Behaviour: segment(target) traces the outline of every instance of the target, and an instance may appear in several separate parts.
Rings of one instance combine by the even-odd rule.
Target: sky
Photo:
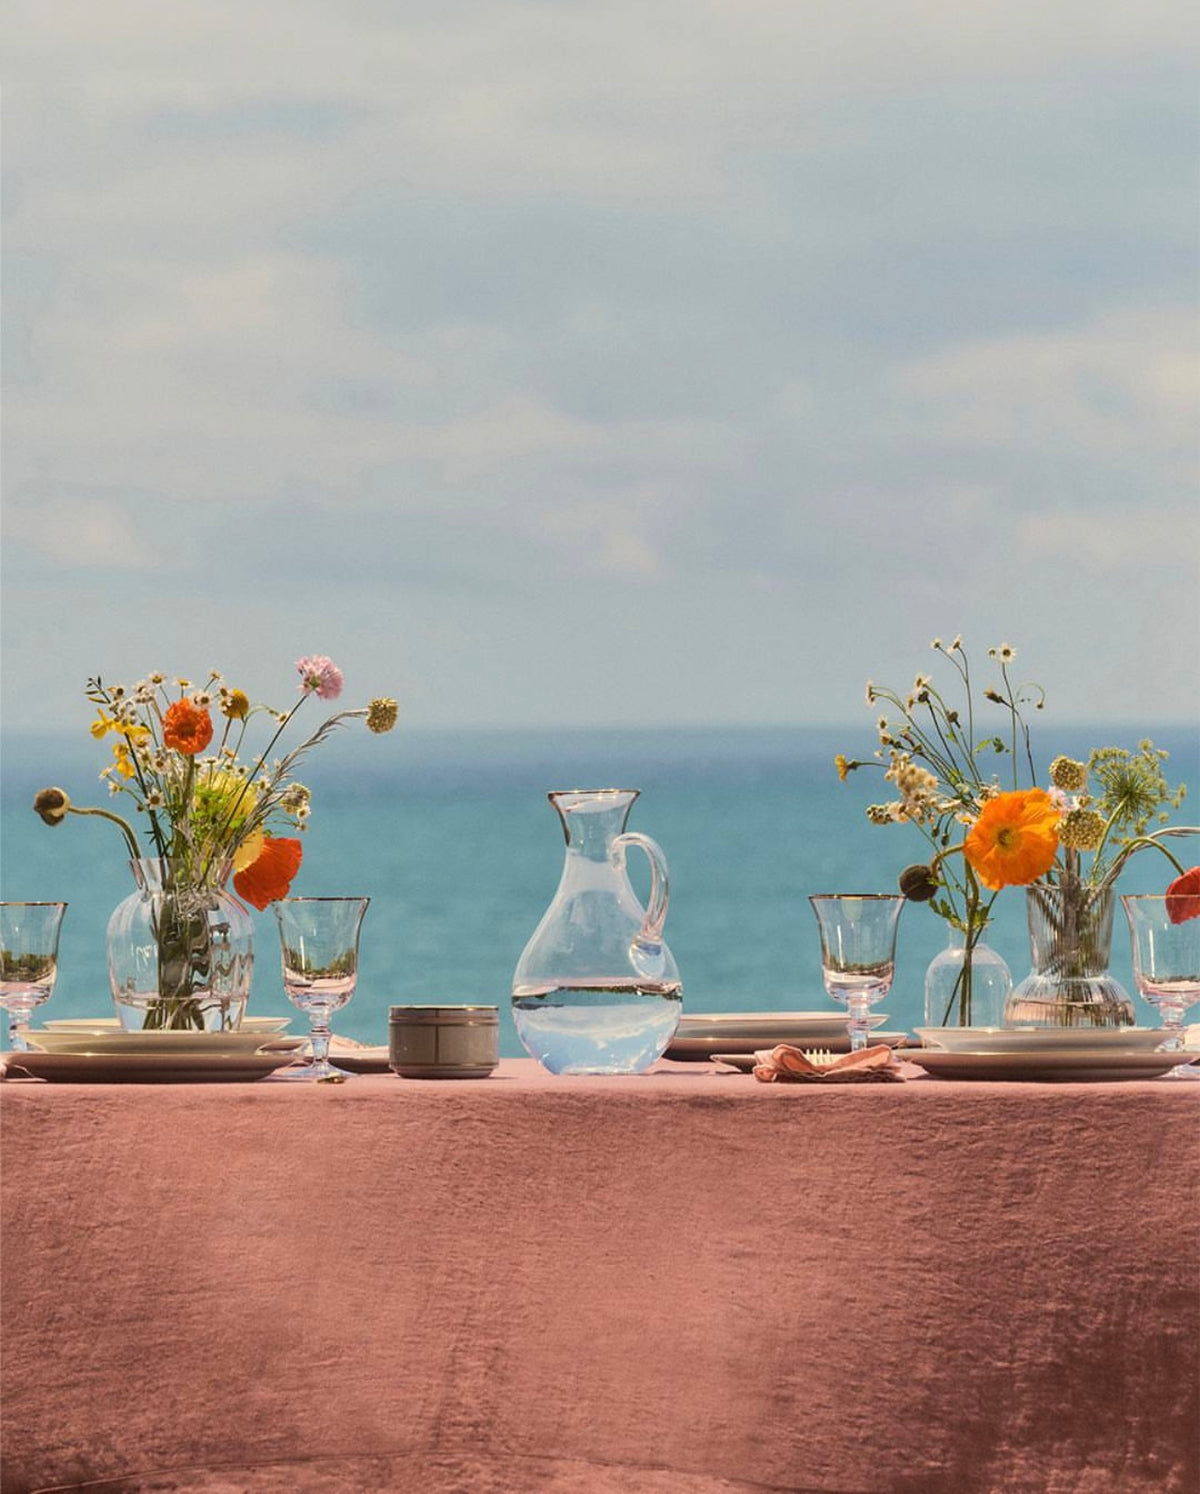
[[[289,704],[299,654],[331,654],[347,674],[346,703],[394,694],[411,726],[569,727],[842,722],[864,718],[867,679],[907,689],[937,637],[963,636],[975,660],[1006,641],[1060,722],[1200,719],[1198,429],[1197,19],[1189,0],[856,0],[846,4],[743,0],[173,0],[9,0],[5,62],[3,725],[6,732],[69,729],[89,720],[84,681],[220,671],[257,699]]]

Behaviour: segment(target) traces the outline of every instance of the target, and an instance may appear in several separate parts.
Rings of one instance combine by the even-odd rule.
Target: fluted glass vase
[[[110,988],[117,1014],[124,1029],[219,1031],[239,1028],[249,996],[253,965],[253,921],[249,912],[224,886],[230,867],[212,867],[199,876],[190,864],[180,860],[147,858],[130,862],[137,888],[115,908],[106,930]]]
[[[1014,988],[1005,1005],[1004,1026],[1055,1026],[1115,1028],[1136,1023],[1132,999],[1109,971],[1115,898],[1112,888],[1094,889],[1080,883],[1056,886],[1035,883],[1026,889],[1026,902],[1032,966],[1031,973]]]

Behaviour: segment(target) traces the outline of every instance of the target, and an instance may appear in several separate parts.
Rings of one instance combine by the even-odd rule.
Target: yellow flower
[[[249,699],[243,691],[235,689],[223,695],[221,708],[224,715],[231,720],[242,720],[246,718],[250,708]]]
[[[259,802],[257,792],[238,772],[206,763],[197,775],[194,790],[194,823],[201,837],[218,837],[223,844],[235,837]]]
[[[251,833],[241,844],[234,853],[233,862],[235,872],[241,872],[253,865],[260,855],[265,844],[266,838],[262,829],[258,828]]]
[[[119,724],[115,718],[106,716],[103,710],[98,710],[98,719],[90,725],[90,733],[98,740],[103,738],[109,731],[117,728]]]
[[[122,778],[128,779],[134,776],[136,769],[128,743],[122,741],[114,745],[113,752],[115,763],[115,769]]]

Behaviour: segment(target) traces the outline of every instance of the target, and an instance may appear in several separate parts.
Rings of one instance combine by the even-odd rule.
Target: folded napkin
[[[762,1082],[836,1083],[885,1082],[903,1081],[903,1075],[889,1047],[880,1045],[837,1056],[822,1062],[813,1062],[796,1046],[781,1044],[770,1050],[755,1053],[754,1077]]]

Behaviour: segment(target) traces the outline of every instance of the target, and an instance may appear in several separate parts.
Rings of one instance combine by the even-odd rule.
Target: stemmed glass
[[[1159,1011],[1165,1038],[1156,1051],[1183,1051],[1183,1014],[1200,1000],[1200,917],[1173,923],[1168,912],[1168,898],[1160,895],[1123,895],[1121,901],[1130,927],[1135,985],[1143,999]],[[1200,1071],[1194,1065],[1182,1064],[1169,1071],[1166,1077],[1200,1079]]]
[[[285,898],[274,905],[280,935],[283,985],[289,1000],[310,1018],[309,1057],[276,1072],[275,1079],[340,1082],[350,1076],[329,1062],[332,1014],[348,1003],[356,988],[359,933],[370,898]]]
[[[52,902],[2,902],[0,906],[0,1006],[9,1013],[9,1047],[16,1051],[31,1051],[25,1033],[32,1011],[50,998],[57,978],[59,935],[67,904]]]
[[[819,926],[823,977],[828,995],[847,1006],[851,1052],[866,1048],[870,1029],[882,1023],[886,1018],[870,1014],[869,1007],[889,992],[894,974],[896,936],[899,917],[906,901],[903,896],[880,894],[825,894],[809,896]]]

